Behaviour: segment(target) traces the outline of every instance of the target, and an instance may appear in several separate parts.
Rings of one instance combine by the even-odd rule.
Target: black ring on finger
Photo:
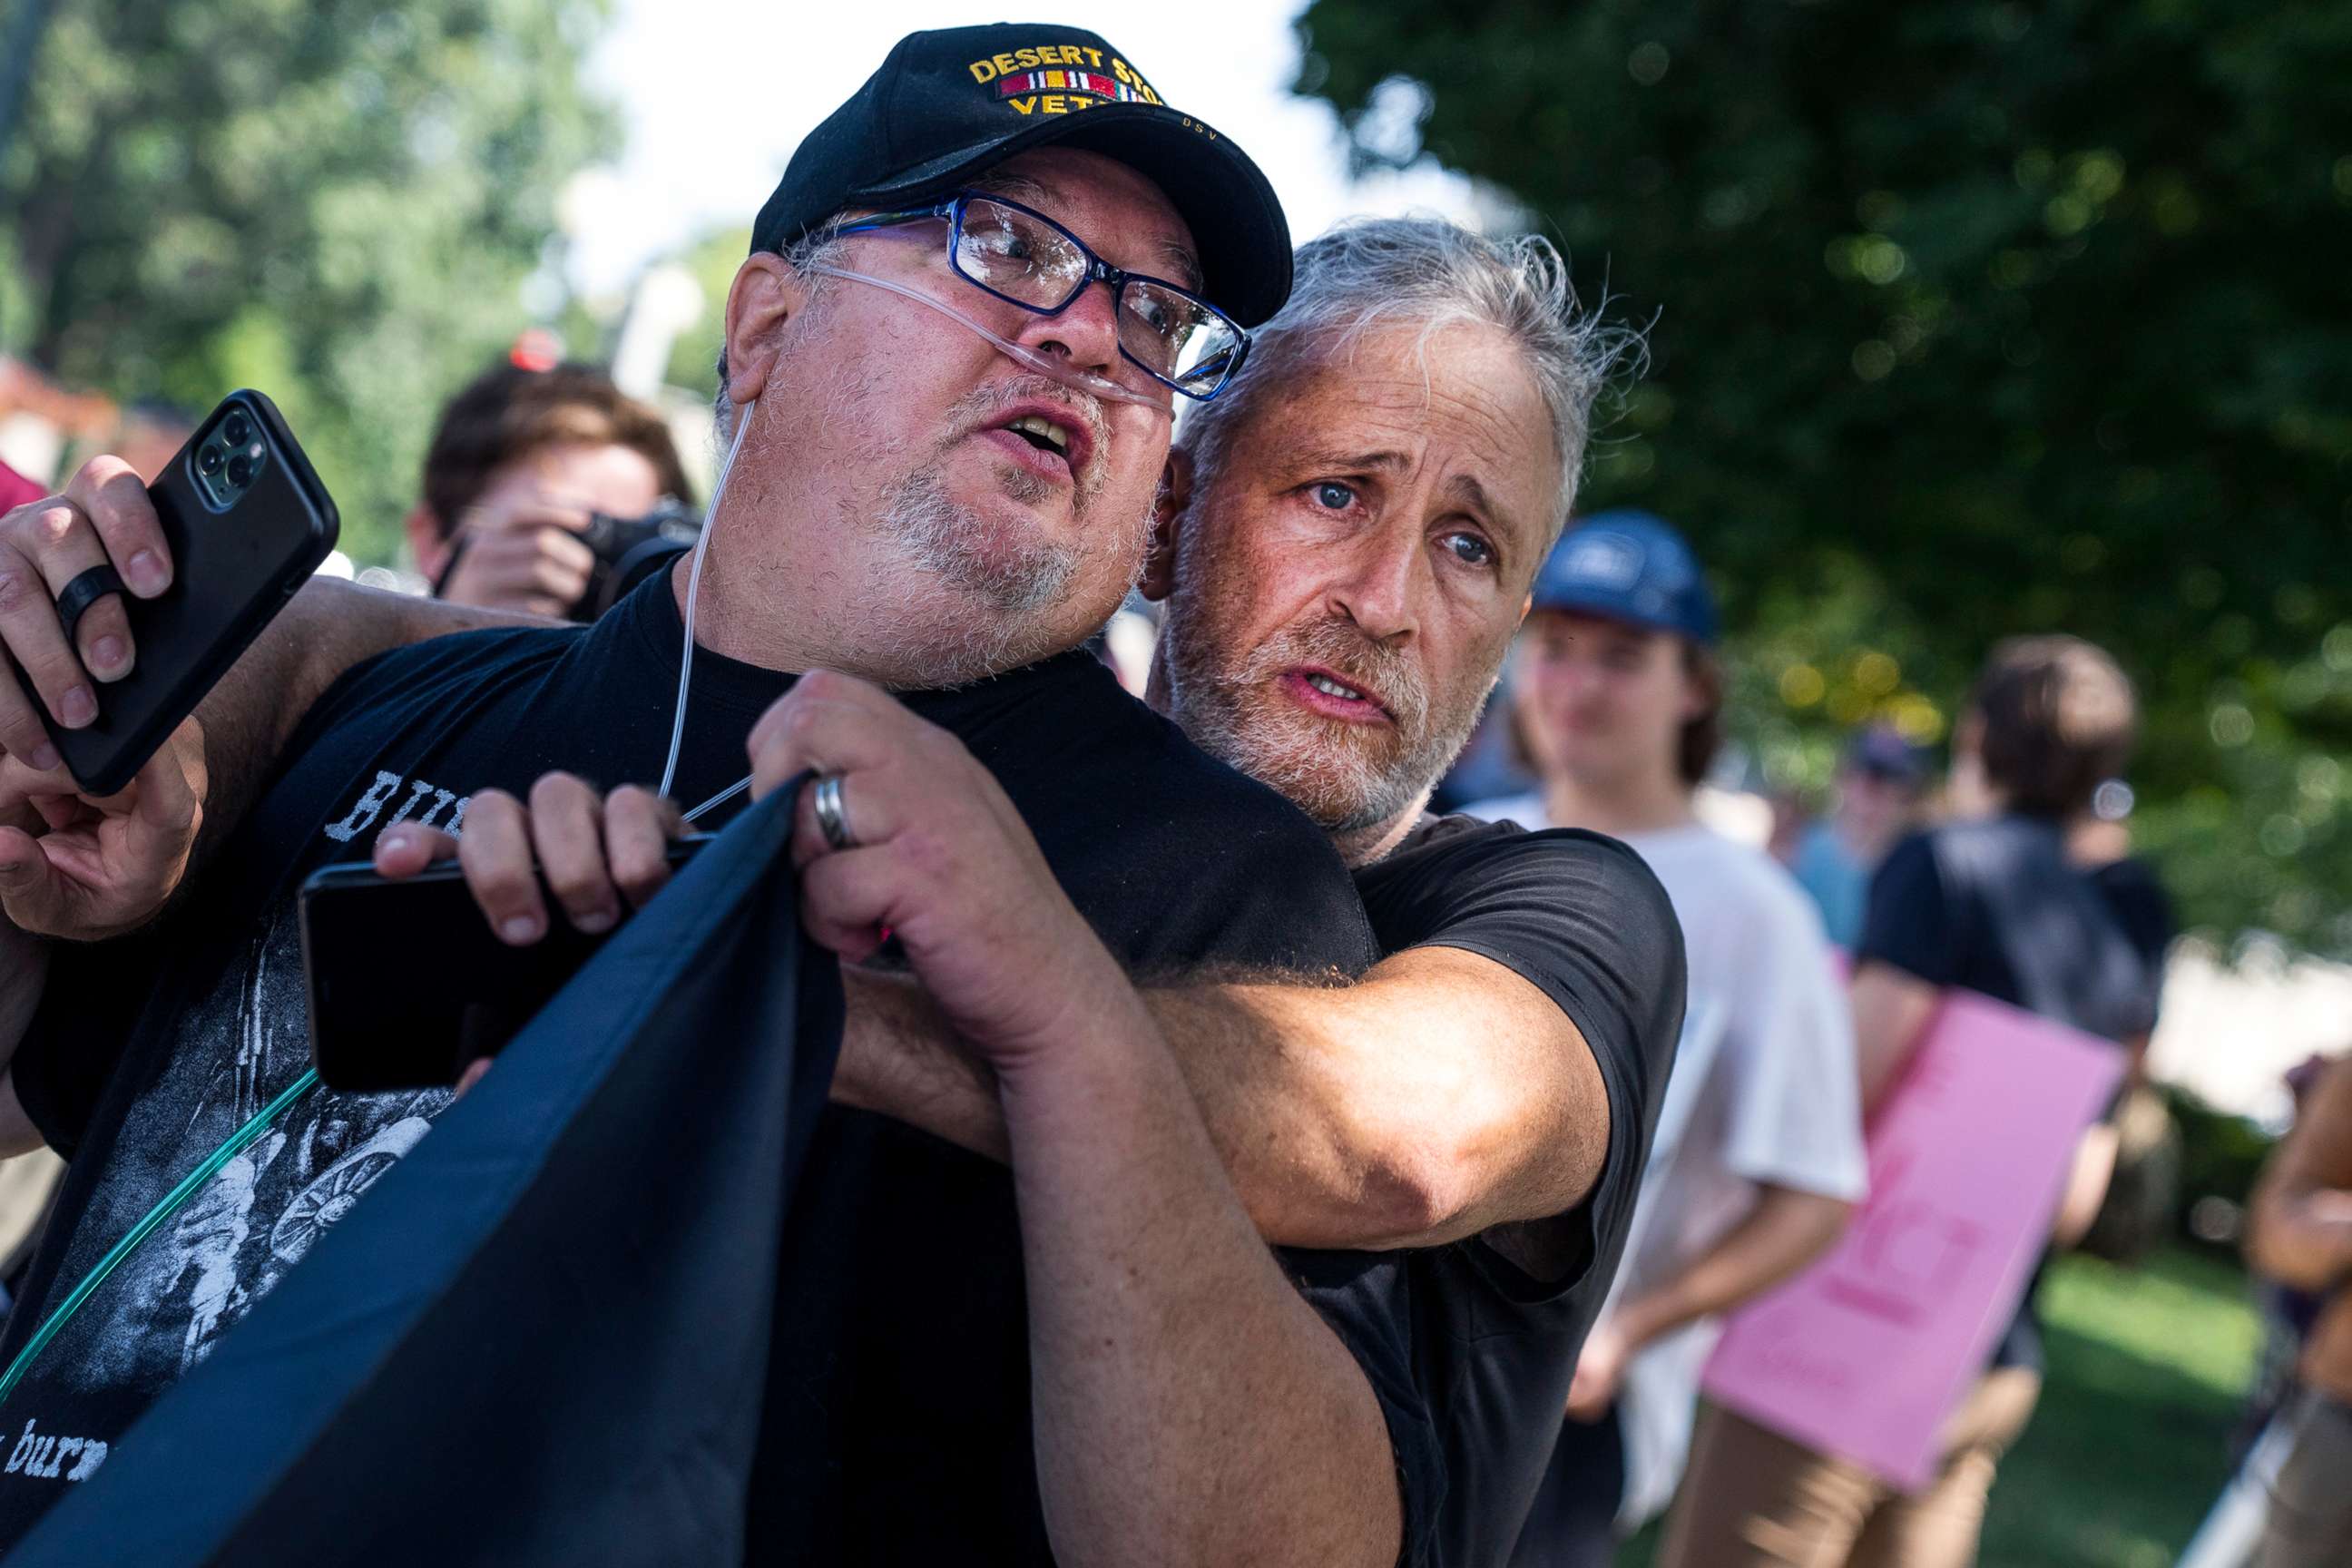
[[[88,569],[72,578],[57,596],[57,609],[68,645],[73,644],[79,621],[97,601],[110,594],[126,593],[124,583],[111,564],[102,563]]]

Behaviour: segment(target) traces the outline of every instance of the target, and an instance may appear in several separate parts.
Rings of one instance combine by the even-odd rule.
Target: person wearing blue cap
[[[1853,1034],[1818,913],[1787,872],[1763,855],[1702,825],[1692,803],[1722,737],[1717,613],[1699,563],[1680,533],[1654,515],[1622,510],[1595,515],[1564,536],[1537,576],[1514,669],[1514,729],[1542,784],[1538,793],[1472,805],[1472,814],[1541,827],[1580,826],[1623,838],[1661,878],[1685,931],[1690,991],[1683,1030],[1618,1280],[1578,1363],[1559,1444],[1513,1563],[1570,1568],[1609,1563],[1619,1537],[1666,1507],[1687,1457],[1700,1376],[1721,1314],[1801,1268],[1832,1243],[1866,1184]]]
[[[1829,814],[1807,825],[1798,839],[1790,869],[1820,908],[1832,942],[1850,950],[1862,933],[1871,877],[1890,848],[1912,826],[1927,778],[1927,754],[1891,726],[1879,722],[1857,731],[1848,744],[1836,778],[1836,799]]]

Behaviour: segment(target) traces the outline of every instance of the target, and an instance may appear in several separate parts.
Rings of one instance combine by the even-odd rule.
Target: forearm
[[[2051,1232],[2053,1246],[2066,1250],[2078,1245],[2095,1224],[2103,1206],[2115,1173],[2120,1146],[2119,1129],[2102,1121],[2088,1128],[2078,1142]]]
[[[886,1115],[1001,1163],[1010,1160],[1005,1126],[993,1073],[956,1038],[928,995],[912,978],[845,966],[843,976],[848,1011],[830,1098],[837,1104]]]
[[[1638,1348],[1687,1323],[1723,1313],[1748,1300],[1805,1268],[1837,1241],[1853,1206],[1840,1200],[1793,1189],[1767,1186],[1761,1190],[1755,1208],[1717,1243],[1655,1288],[1622,1302],[1614,1311],[1615,1323],[1631,1348]]]
[[[2291,1287],[2309,1291],[2327,1289],[2352,1274],[2352,1191],[2323,1190],[2295,1194],[2266,1194],[2257,1196],[2247,1246],[2251,1260],[2263,1274]]]
[[[1865,960],[1856,971],[1850,988],[1862,1104],[1865,1121],[1874,1117],[1906,1070],[1940,998],[1940,989],[1885,963]]]
[[[1180,1074],[1148,1013],[1121,984],[1086,1032],[1008,1073],[1001,1088],[1020,1212],[1028,1288],[1037,1455],[1045,1512],[1057,1560],[1066,1565],[1256,1563],[1389,1565],[1400,1552],[1402,1512],[1391,1446],[1378,1402],[1351,1355],[1286,1279],[1236,1198]]]
[[[195,710],[204,731],[207,784],[196,866],[244,818],[310,706],[351,667],[376,654],[448,633],[506,624],[533,624],[530,618],[372,589],[331,578],[312,578],[285,606]]]
[[[1606,1160],[1611,1121],[1606,1089],[1589,1046],[1555,1003],[1517,974],[1475,955],[1434,949],[1401,952],[1354,986],[1262,984],[1182,987],[1145,993],[1248,1211],[1268,1238],[1287,1246],[1374,1249],[1444,1245],[1503,1223],[1547,1217],[1575,1206],[1596,1183]]]
[[[1414,953],[1389,960],[1365,984],[1346,987],[1274,984],[1173,985],[1143,992],[1246,1211],[1267,1239],[1288,1246],[1374,1249],[1439,1245],[1507,1221],[1542,1217],[1572,1207],[1591,1188],[1605,1160],[1610,1124],[1605,1088],[1590,1050],[1555,1004],[1497,965],[1475,986],[1444,984],[1468,955]],[[950,1036],[915,987],[891,979],[852,975],[850,1021],[834,1098],[892,1116],[990,1158],[1005,1158],[1001,1112],[991,1077]]]
[[[2327,1067],[2300,1102],[2294,1124],[2267,1163],[2252,1198],[2246,1251],[2259,1271],[2287,1285],[2306,1290],[2326,1290],[2352,1275],[2352,1058],[2340,1058]]]

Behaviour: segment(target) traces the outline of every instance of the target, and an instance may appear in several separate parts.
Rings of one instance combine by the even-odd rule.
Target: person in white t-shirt
[[[1696,559],[1673,528],[1643,512],[1595,516],[1566,535],[1537,579],[1514,674],[1514,729],[1542,784],[1538,792],[1470,806],[1472,814],[1537,827],[1574,826],[1616,835],[1643,857],[1664,885],[1685,930],[1690,984],[1685,1025],[1617,1283],[1580,1358],[1553,1464],[1513,1556],[1514,1568],[1580,1568],[1610,1563],[1618,1539],[1666,1507],[1687,1457],[1701,1372],[1725,1312],[1799,1270],[1833,1243],[1866,1183],[1852,1021],[1818,912],[1791,877],[1765,855],[1701,824],[1692,799],[1719,742],[1723,682],[1716,653],[1717,613]]]

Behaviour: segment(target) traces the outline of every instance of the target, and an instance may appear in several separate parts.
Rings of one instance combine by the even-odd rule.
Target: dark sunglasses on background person
[[[1120,353],[1155,380],[1184,395],[1205,402],[1223,391],[1248,357],[1249,333],[1202,298],[1180,285],[1113,268],[1053,218],[1006,199],[967,190],[935,206],[856,219],[835,231],[838,236],[939,219],[949,224],[949,262],[958,276],[995,297],[1045,317],[1061,313],[1091,284],[1099,280],[1112,289]]]

